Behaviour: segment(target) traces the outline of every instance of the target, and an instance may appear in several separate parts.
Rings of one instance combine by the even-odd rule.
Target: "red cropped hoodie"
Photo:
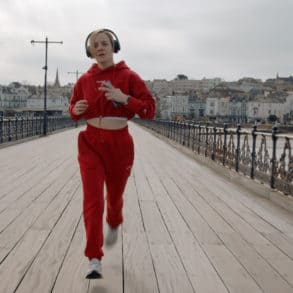
[[[88,71],[79,78],[75,85],[70,99],[69,110],[70,115],[73,120],[76,121],[82,118],[89,119],[96,117],[104,117],[106,116],[133,118],[136,113],[141,119],[153,119],[155,111],[155,101],[150,92],[146,86],[144,81],[122,61],[105,69],[100,69],[96,63],[91,66]],[[110,81],[115,88],[119,88],[123,93],[130,96],[127,105],[120,105],[116,108],[112,101],[107,100],[103,92],[98,89],[101,81]],[[89,105],[85,113],[81,115],[75,115],[73,112],[73,108],[76,102],[82,99],[86,99]]]

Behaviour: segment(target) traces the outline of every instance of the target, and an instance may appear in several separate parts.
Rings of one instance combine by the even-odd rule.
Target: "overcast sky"
[[[84,41],[89,32],[101,27],[113,29],[118,36],[121,44],[121,50],[115,57],[116,62],[123,60],[145,80],[162,79],[172,80],[177,74],[185,74],[191,79],[197,79],[219,77],[227,81],[237,80],[243,77],[255,77],[263,80],[276,76],[277,72],[281,76],[293,76],[293,0],[152,0],[0,0],[0,50],[1,54],[0,65],[0,84],[8,84],[13,81],[25,82],[29,84],[42,85],[44,81],[45,48],[44,44],[31,45],[30,40],[45,41],[46,35],[50,41],[63,41],[63,45],[50,43],[48,53],[48,81],[53,82],[58,67],[60,81],[62,85],[75,81],[75,75],[67,72],[79,71],[84,72],[94,62],[85,56]]]

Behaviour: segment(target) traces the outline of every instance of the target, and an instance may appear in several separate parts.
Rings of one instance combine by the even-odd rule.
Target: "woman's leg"
[[[114,139],[115,146],[115,150],[111,157],[107,158],[106,171],[106,177],[105,179],[107,191],[106,199],[107,211],[106,219],[111,228],[115,228],[120,225],[123,221],[123,216],[122,212],[123,204],[123,193],[125,189],[127,182],[129,175],[130,177],[131,169],[133,164],[134,156],[134,149],[132,137],[127,133],[118,143]]]
[[[103,222],[104,200],[103,192],[105,177],[105,172],[103,163],[97,154],[89,144],[85,137],[84,132],[81,132],[78,139],[78,144],[79,154],[78,156],[83,187],[83,213],[86,235],[86,241],[85,256],[90,259],[95,258],[101,260],[103,253]]]

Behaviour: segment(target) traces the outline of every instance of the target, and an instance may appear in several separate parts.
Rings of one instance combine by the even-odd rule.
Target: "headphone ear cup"
[[[117,50],[117,43],[114,39],[113,44],[113,52],[115,53],[119,52]]]
[[[92,58],[92,56],[89,44],[88,45],[90,37],[92,33],[91,31],[90,35],[89,33],[85,41],[85,49],[87,57]]]
[[[86,53],[87,57],[91,58],[92,57],[91,53],[90,48],[89,46],[86,46]]]
[[[120,49],[120,45],[118,41],[116,40],[114,40],[113,45],[113,49],[114,53],[117,53]]]

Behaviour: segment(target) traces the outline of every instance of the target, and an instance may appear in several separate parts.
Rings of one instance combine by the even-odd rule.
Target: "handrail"
[[[30,137],[37,136],[41,136],[43,132],[42,133],[43,125],[43,117],[22,117],[4,118],[0,115],[0,144]],[[77,123],[73,121],[70,117],[64,116],[49,116],[48,119],[47,132],[51,133],[59,129],[70,127],[77,127]]]
[[[190,149],[197,154],[201,154],[230,168],[242,173],[269,185],[273,189],[281,191],[287,195],[293,195],[293,155],[292,151],[293,135],[289,134],[280,134],[274,125],[270,133],[258,130],[256,124],[252,127],[251,131],[244,129],[239,125],[235,128],[224,126],[225,127],[212,126],[191,122],[185,122],[165,120],[148,120],[134,119],[133,121],[169,138],[181,144]]]

